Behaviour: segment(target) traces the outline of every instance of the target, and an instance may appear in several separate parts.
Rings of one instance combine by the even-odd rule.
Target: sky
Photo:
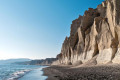
[[[72,23],[72,21],[79,17],[79,15],[83,15],[86,10],[88,10],[88,8],[96,8],[99,3],[100,5],[102,1],[105,1],[103,0],[0,0],[0,59],[20,58],[40,59],[55,57],[56,57],[56,55],[60,53],[63,41],[64,41],[65,37],[70,35],[70,27]]]

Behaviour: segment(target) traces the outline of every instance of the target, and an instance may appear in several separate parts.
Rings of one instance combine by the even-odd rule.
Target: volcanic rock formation
[[[66,38],[62,46],[61,53],[57,55],[58,60],[53,63],[54,64],[72,64],[83,63],[87,62],[93,58],[94,57],[96,57],[96,60],[97,64],[105,64],[111,62],[116,63],[120,63],[120,0],[105,0],[102,4],[98,5],[96,9],[89,8],[87,11],[86,10],[83,16],[79,16],[79,18],[73,21],[71,25],[71,29],[70,36]]]

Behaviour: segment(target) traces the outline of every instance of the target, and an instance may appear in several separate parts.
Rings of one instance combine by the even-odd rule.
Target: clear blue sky
[[[88,9],[89,7],[94,8],[104,0],[0,0],[0,59],[17,58],[23,58],[40,59],[50,57],[56,57],[57,54],[60,53],[62,44],[66,36],[69,36],[70,30],[70,26],[73,20],[77,18],[78,18],[79,15],[83,15],[84,11]]]

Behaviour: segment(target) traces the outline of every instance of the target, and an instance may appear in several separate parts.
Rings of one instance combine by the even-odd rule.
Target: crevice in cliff
[[[95,49],[94,50],[93,57],[94,57],[99,54],[98,44],[96,40]]]
[[[69,47],[69,61],[71,58],[71,51]]]
[[[79,41],[78,32],[75,34],[75,42],[73,46],[73,50],[76,49],[76,45],[77,45]]]
[[[115,32],[115,37],[112,41],[111,48],[112,46],[112,55],[111,60],[114,58],[117,51],[119,42],[118,39],[118,35],[116,31]]]
[[[86,46],[84,59],[86,59],[87,55],[87,51],[89,51],[90,40],[90,36],[88,36],[86,34],[86,40],[87,38],[88,37],[88,41],[87,39],[88,43]]]

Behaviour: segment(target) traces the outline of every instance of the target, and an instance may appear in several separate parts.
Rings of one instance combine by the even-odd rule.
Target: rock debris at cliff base
[[[44,75],[47,75],[48,77],[48,79],[46,80],[120,80],[120,75],[119,77],[120,73],[120,65],[100,65],[102,66],[98,65],[100,66],[91,66],[87,67],[89,66],[85,67],[86,66],[77,68],[72,68],[69,66],[53,66],[46,68],[43,69],[44,73]]]

